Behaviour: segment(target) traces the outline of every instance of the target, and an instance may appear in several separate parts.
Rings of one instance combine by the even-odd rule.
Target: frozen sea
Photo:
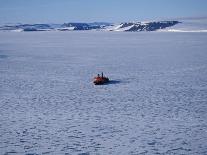
[[[0,32],[0,155],[108,155],[151,155],[155,154],[168,155],[207,155],[207,33],[143,32],[138,33],[118,32],[104,32],[83,31],[75,32]],[[92,82],[94,76],[102,71],[112,80],[108,85],[94,86]]]

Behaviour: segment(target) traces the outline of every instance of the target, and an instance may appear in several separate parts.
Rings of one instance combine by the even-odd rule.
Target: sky
[[[196,17],[207,17],[207,0],[0,0],[0,23],[53,23],[76,22],[111,22],[142,21],[147,20],[168,19],[173,18]]]

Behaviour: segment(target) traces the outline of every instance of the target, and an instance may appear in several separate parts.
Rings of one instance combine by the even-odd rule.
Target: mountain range
[[[0,26],[0,31],[79,31],[88,30],[107,31],[130,31],[134,32],[139,31],[155,31],[169,27],[173,26],[179,23],[179,21],[158,21],[156,22],[127,22],[116,24],[102,22],[86,23],[74,23],[54,24],[9,24]]]
[[[101,22],[85,23],[71,22],[60,24],[8,24],[0,25],[0,31],[15,31],[19,32],[26,31],[24,32],[33,31],[90,31],[88,30],[95,31],[119,31],[124,32],[122,31],[131,32],[150,31],[181,32],[207,32],[207,18],[201,18],[203,19],[197,18],[199,19],[194,19],[174,20],[160,21],[138,22],[131,22],[113,23]]]

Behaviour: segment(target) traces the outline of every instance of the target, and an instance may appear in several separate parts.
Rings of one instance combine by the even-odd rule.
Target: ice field
[[[166,155],[207,155],[207,33],[147,32],[134,33],[126,32],[109,32],[81,31],[79,32],[0,32],[0,154],[5,155],[111,155],[151,155],[155,154]],[[95,86],[92,82],[94,75],[102,72],[112,80],[108,85]]]

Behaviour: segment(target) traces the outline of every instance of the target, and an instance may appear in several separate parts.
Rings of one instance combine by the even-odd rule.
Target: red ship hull
[[[110,81],[109,80],[107,77],[95,77],[93,83],[96,85],[101,85],[106,83]]]

